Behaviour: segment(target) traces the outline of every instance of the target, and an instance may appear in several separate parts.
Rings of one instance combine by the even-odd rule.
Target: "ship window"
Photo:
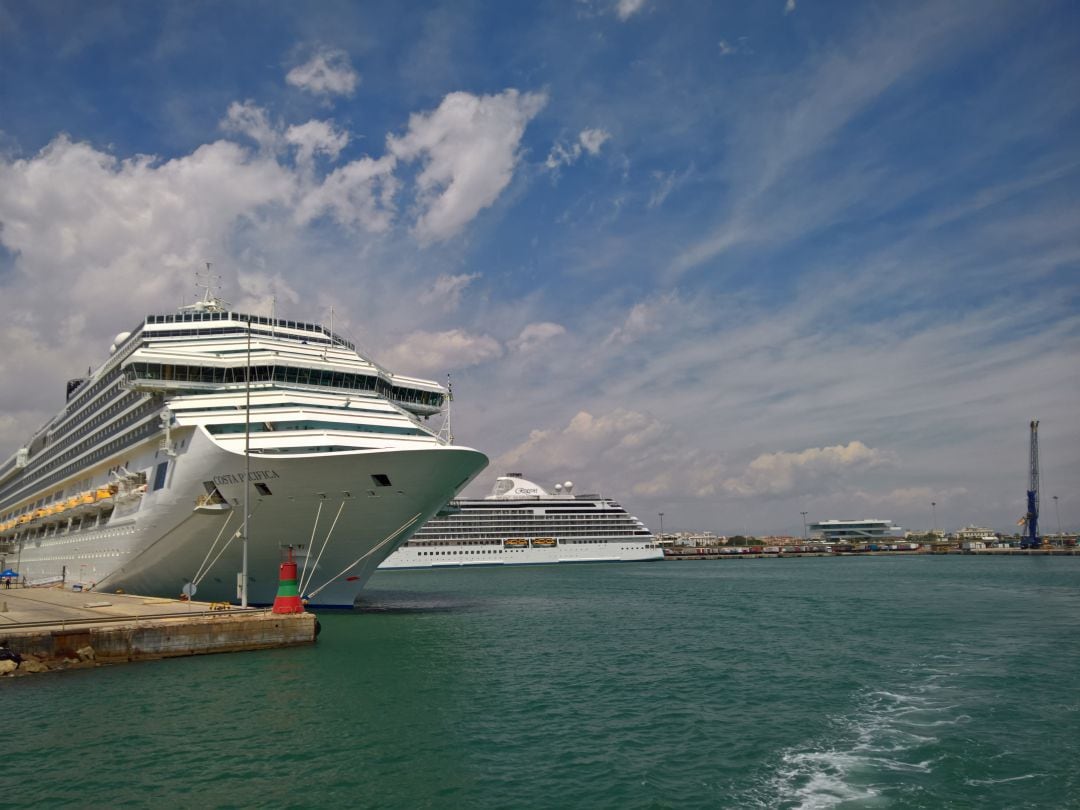
[[[262,483],[255,483],[254,485],[256,489],[261,495],[268,496],[272,494],[270,488],[266,484]]]
[[[388,476],[384,474],[372,474],[371,477],[376,486],[383,487],[387,487],[392,486],[391,482]]]
[[[168,462],[166,461],[158,464],[155,471],[155,475],[153,487],[154,491],[159,490],[164,487],[168,468]]]

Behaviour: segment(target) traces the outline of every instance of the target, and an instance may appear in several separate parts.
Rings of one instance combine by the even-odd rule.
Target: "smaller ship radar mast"
[[[202,298],[191,304],[183,305],[178,310],[183,313],[194,312],[225,312],[230,305],[215,294],[215,290],[220,290],[222,276],[211,273],[212,266],[211,262],[205,262],[205,270],[195,270],[195,286],[204,292]]]

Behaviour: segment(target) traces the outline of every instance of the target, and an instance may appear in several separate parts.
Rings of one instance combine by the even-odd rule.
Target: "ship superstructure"
[[[150,315],[132,330],[117,336],[108,359],[85,378],[68,382],[64,409],[0,466],[0,541],[8,551],[6,561],[31,583],[58,581],[98,590],[177,596],[183,589],[209,601],[235,598],[246,525],[250,598],[254,604],[272,602],[283,547],[291,546],[300,568],[304,593],[316,605],[349,605],[377,564],[465,486],[488,462],[482,452],[450,444],[426,423],[445,409],[447,389],[435,382],[393,374],[357,353],[352,343],[319,324],[232,312],[208,291],[203,300],[168,315]]]
[[[581,562],[621,562],[663,559],[662,550],[647,527],[615,501],[597,494],[574,494],[572,482],[554,485],[552,493],[515,472],[497,478],[490,494],[482,499],[456,499],[381,564],[380,569]]]

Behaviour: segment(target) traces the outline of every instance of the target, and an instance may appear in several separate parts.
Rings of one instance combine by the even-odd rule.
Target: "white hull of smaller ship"
[[[404,547],[397,550],[379,566],[379,570],[548,564],[565,563],[639,562],[663,560],[662,549],[652,545],[614,540],[604,542],[561,545],[549,547],[507,548],[486,548],[444,546],[439,549]]]

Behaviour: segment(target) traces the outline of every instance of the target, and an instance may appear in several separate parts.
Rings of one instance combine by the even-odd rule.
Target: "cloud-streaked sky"
[[[715,531],[800,534],[803,518],[883,517],[913,529],[945,527],[976,523],[1010,531],[1025,508],[1029,419],[1041,419],[1043,530],[1066,526],[1080,525],[1080,12],[1071,2],[886,2],[599,0],[547,2],[96,3],[0,0],[0,448],[5,457],[63,404],[63,381],[102,361],[115,334],[195,296],[194,272],[209,260],[222,278],[222,295],[240,310],[333,322],[375,360],[402,373],[453,380],[455,438],[488,453],[493,463],[468,492],[479,495],[505,470],[615,496],[653,528]]]

